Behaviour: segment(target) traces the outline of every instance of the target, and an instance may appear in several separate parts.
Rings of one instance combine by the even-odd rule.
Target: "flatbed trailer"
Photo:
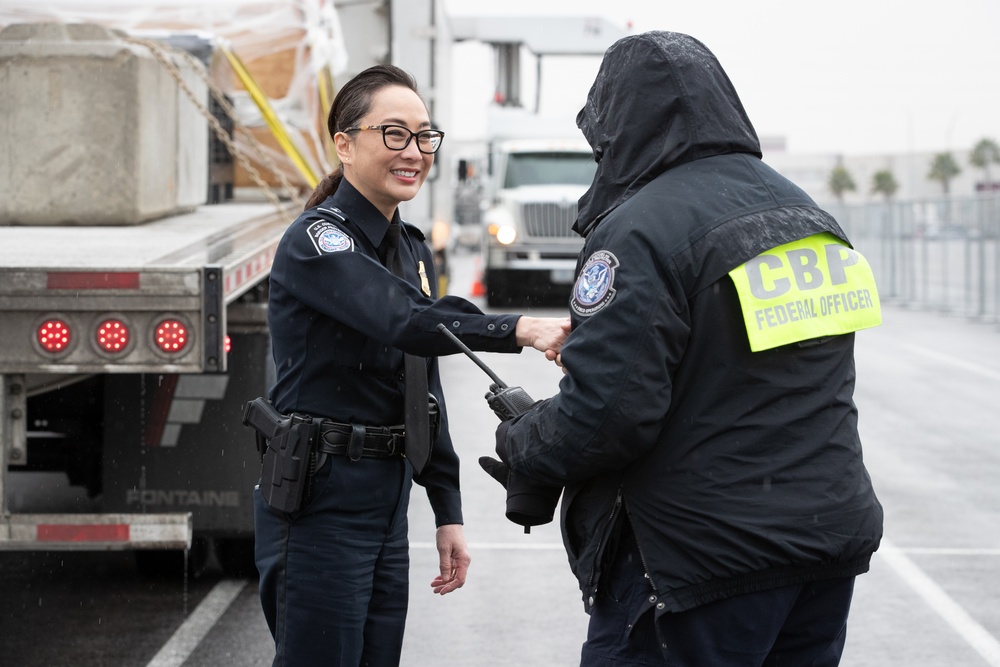
[[[122,227],[0,227],[0,549],[190,549],[195,532],[214,538],[247,542],[253,532],[251,492],[260,468],[252,438],[240,424],[242,403],[264,392],[273,374],[266,320],[267,277],[278,241],[296,212],[270,203],[225,203],[142,224]],[[83,514],[12,514],[5,488],[8,475],[32,470],[65,471],[71,484],[85,487],[103,511]]]

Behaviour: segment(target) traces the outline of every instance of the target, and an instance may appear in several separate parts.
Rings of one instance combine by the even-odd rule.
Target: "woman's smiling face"
[[[433,163],[434,155],[419,152],[416,139],[412,138],[404,150],[392,150],[385,146],[381,130],[359,130],[348,133],[338,132],[335,139],[338,156],[344,166],[344,176],[358,191],[390,220],[400,202],[411,200],[417,194]],[[405,127],[414,133],[431,128],[427,110],[423,102],[415,92],[403,86],[389,86],[381,89],[373,95],[371,109],[356,125],[362,127],[377,125],[396,125]]]

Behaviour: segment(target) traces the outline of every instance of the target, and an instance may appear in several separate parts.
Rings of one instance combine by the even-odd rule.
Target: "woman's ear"
[[[349,164],[351,161],[354,143],[350,136],[343,132],[337,132],[334,136],[334,143],[339,161],[343,164]]]

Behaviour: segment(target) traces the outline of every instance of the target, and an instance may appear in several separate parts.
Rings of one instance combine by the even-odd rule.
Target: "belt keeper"
[[[403,448],[402,444],[403,438],[400,434],[390,432],[388,435],[388,439],[389,455],[392,456],[403,453]]]
[[[352,462],[357,462],[362,458],[364,443],[366,436],[366,429],[364,425],[360,424],[352,424],[347,451],[347,455]]]

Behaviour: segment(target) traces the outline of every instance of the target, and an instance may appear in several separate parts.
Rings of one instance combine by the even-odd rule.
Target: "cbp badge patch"
[[[348,250],[353,250],[353,239],[339,228],[330,222],[323,220],[312,223],[307,229],[310,238],[317,250],[321,254],[337,252]]]
[[[606,306],[612,301],[616,293],[614,286],[615,269],[620,265],[614,253],[602,250],[594,253],[588,258],[575,283],[570,305],[574,312],[583,317],[590,316]]]

